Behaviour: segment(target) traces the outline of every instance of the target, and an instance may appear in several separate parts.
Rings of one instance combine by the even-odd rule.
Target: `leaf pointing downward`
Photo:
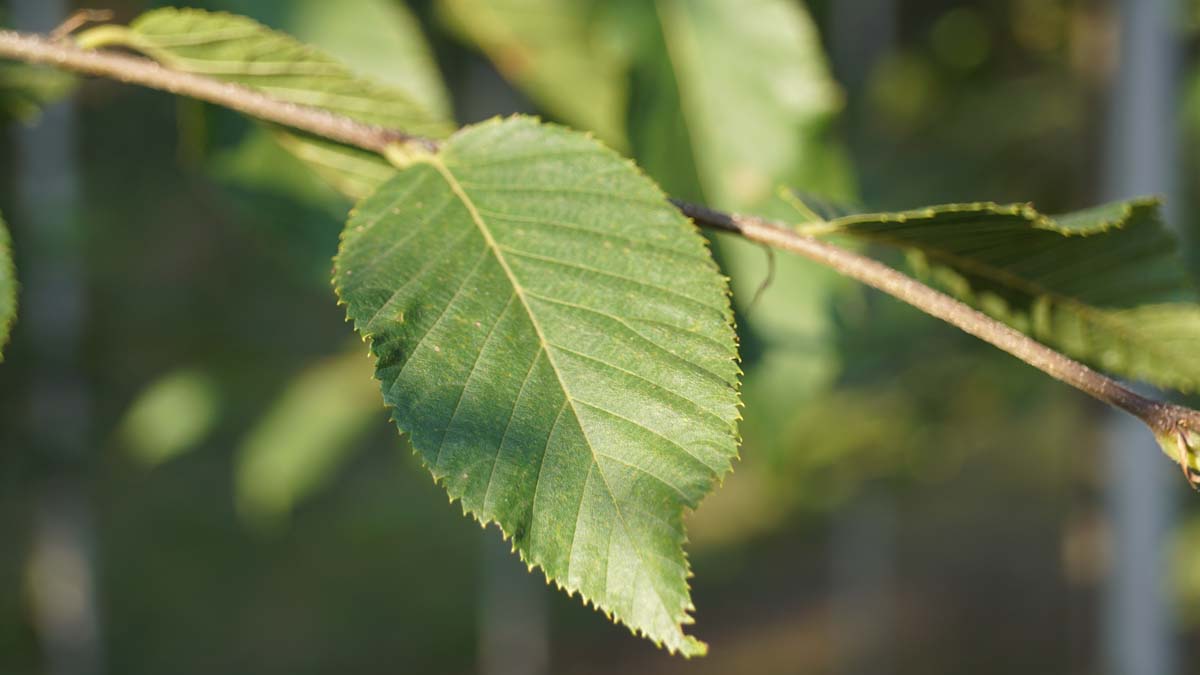
[[[738,415],[736,349],[726,288],[699,234],[632,165],[581,134],[518,117],[468,128],[452,137],[438,154],[421,156],[360,205],[348,223],[335,271],[337,290],[359,332],[370,340],[386,402],[436,479],[481,522],[497,522],[526,562],[542,568],[550,580],[672,651],[701,655],[706,646],[681,630],[690,622],[682,509],[694,508],[732,464]]]

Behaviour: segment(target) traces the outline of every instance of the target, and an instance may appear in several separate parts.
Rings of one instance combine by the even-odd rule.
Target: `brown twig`
[[[111,10],[95,9],[81,9],[72,14],[49,34],[49,40],[54,41],[59,41],[69,36],[81,27],[90,23],[109,21],[113,18],[114,14]]]
[[[764,245],[796,253],[888,294],[989,343],[1050,375],[1104,402],[1127,411],[1145,422],[1166,447],[1178,443],[1181,465],[1191,482],[1194,477],[1192,456],[1200,447],[1200,412],[1142,396],[1106,376],[1042,344],[959,301],[877,261],[761,218],[724,213],[705,207],[674,200],[675,206],[701,226],[730,232]],[[436,141],[361,122],[315,108],[280,101],[247,87],[168,69],[151,60],[108,51],[92,50],[37,35],[0,30],[0,57],[48,65],[79,73],[103,77],[206,101],[258,118],[384,155],[397,144],[414,144],[436,150]]]
[[[262,120],[309,132],[316,135],[381,154],[391,145],[410,143],[433,147],[432,141],[395,130],[367,124],[323,110],[278,100],[250,88],[198,75],[168,69],[151,60],[108,51],[83,49],[64,41],[56,41],[44,36],[4,30],[0,32],[0,57],[32,63],[49,65],[60,69],[121,81],[213,103]]]

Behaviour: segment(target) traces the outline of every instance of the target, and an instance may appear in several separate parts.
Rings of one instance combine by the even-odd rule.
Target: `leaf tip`
[[[687,636],[682,646],[678,649],[678,653],[685,658],[705,657],[708,652],[708,644],[691,636]],[[669,653],[675,651],[668,646]]]

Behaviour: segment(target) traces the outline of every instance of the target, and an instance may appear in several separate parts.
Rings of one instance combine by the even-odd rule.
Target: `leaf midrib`
[[[547,338],[537,317],[529,303],[526,293],[504,255],[502,249],[471,198],[442,158],[431,153],[416,160],[431,166],[441,175],[457,198],[462,202],[512,286],[533,327],[541,348],[557,380],[590,452],[592,463],[596,468],[631,545],[637,553],[639,561],[644,571],[651,569],[640,546],[636,540],[604,471],[600,464],[600,458],[594,448],[574,400],[550,349],[552,343]],[[659,591],[657,584],[651,581],[650,585],[663,610],[672,621],[678,621],[678,613],[670,608]],[[575,532],[579,522],[573,532],[571,550],[569,557],[573,557]],[[548,446],[543,452],[543,464]],[[529,526],[532,537],[532,521]],[[535,484],[534,496],[538,491]]]

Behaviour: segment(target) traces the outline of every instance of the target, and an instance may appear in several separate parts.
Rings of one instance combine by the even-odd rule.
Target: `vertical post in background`
[[[479,675],[545,675],[550,672],[549,632],[546,602],[547,587],[540,571],[530,573],[510,550],[510,543],[500,540],[498,533],[489,528],[485,535],[483,559],[484,563],[480,620]]]
[[[1115,674],[1164,675],[1174,672],[1173,621],[1163,586],[1165,542],[1171,522],[1178,471],[1162,458],[1154,440],[1138,422],[1124,415],[1113,417],[1109,445],[1109,470],[1108,505],[1112,530],[1112,568],[1107,582],[1101,656],[1108,672]],[[1120,24],[1120,62],[1110,110],[1106,193],[1112,199],[1143,194],[1177,194],[1176,122],[1178,39],[1174,27],[1183,9],[1177,0],[1118,0]],[[1173,221],[1171,210],[1174,200],[1168,199],[1168,222]]]
[[[844,675],[883,675],[894,670],[895,613],[893,605],[896,525],[893,500],[886,494],[868,490],[837,512],[832,524],[830,563],[833,660],[835,671]],[[830,3],[829,36],[832,69],[837,80],[846,91],[852,120],[862,113],[853,107],[860,100],[873,70],[895,45],[898,12],[896,0],[835,0]]]
[[[831,604],[832,641],[835,671],[846,675],[884,675],[894,671],[895,609],[893,605],[895,546],[895,508],[890,497],[873,494],[868,491],[840,510],[834,519],[830,555],[832,595]]]
[[[26,413],[29,447],[23,448],[41,468],[34,507],[26,575],[33,623],[48,675],[98,675],[102,669],[101,631],[95,591],[93,530],[89,503],[79,467],[90,459],[88,434],[91,403],[80,362],[85,306],[82,234],[79,229],[75,112],[71,101],[49,106],[35,125],[17,130],[16,188],[19,204],[12,220],[20,240],[23,295],[20,337],[28,343],[31,391]],[[46,31],[55,28],[69,9],[63,0],[9,0],[12,25],[23,30]]]
[[[830,43],[833,70],[836,78],[851,96],[859,93],[866,83],[871,72],[884,55],[891,50],[895,42],[898,19],[896,0],[833,0],[829,10]]]

